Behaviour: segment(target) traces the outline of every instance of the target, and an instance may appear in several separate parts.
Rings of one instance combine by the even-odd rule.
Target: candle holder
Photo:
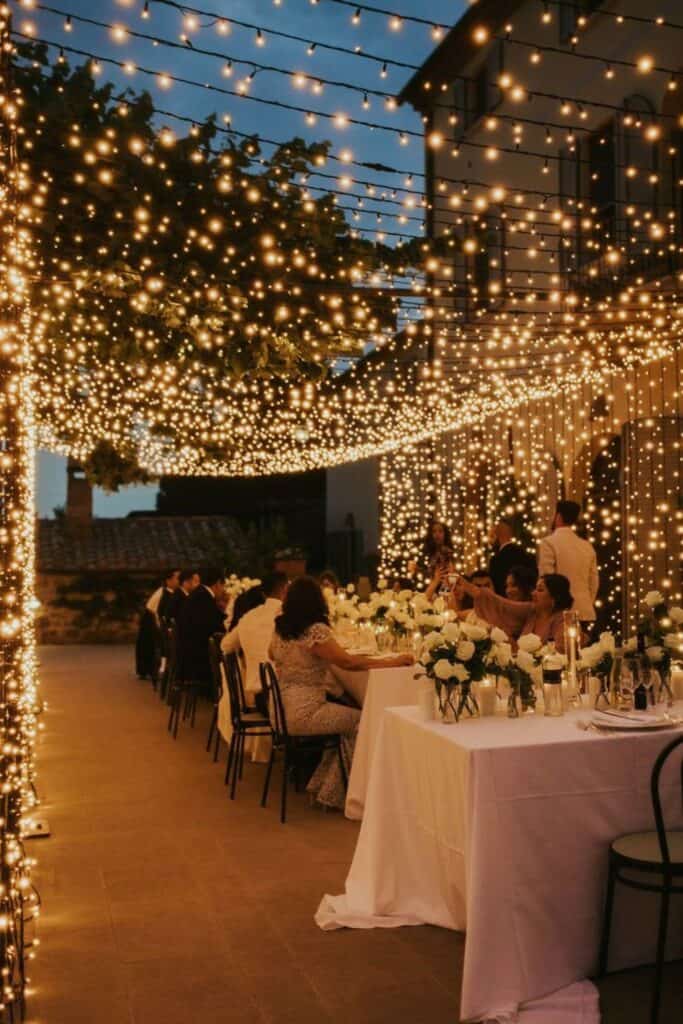
[[[580,633],[580,625],[577,613],[572,610],[564,610],[563,615],[564,647],[567,660],[567,665],[565,677],[566,681],[566,697],[568,704],[577,707],[581,707],[581,695],[579,690],[577,669]]]

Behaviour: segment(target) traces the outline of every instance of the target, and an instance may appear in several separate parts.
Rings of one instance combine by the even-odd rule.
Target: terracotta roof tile
[[[67,573],[89,571],[159,572],[171,567],[185,568],[210,565],[214,561],[221,562],[228,548],[235,539],[234,521],[226,517],[213,516],[175,517],[136,516],[116,519],[94,519],[88,525],[79,525],[64,519],[39,519],[38,524],[38,572]]]

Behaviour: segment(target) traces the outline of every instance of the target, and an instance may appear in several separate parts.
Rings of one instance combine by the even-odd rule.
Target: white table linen
[[[376,743],[363,823],[343,896],[324,898],[315,919],[322,928],[394,926],[427,923],[467,932],[460,1014],[463,1020],[512,1019],[524,1003],[528,1021],[598,1021],[597,992],[585,979],[596,971],[609,843],[618,835],[654,827],[649,790],[651,768],[658,752],[675,736],[674,732],[603,734],[578,730],[576,717],[590,717],[581,712],[554,719],[532,715],[512,722],[502,717],[463,721],[457,726],[423,722],[415,708],[399,708],[386,711]],[[637,965],[654,959],[657,897],[618,886],[610,952],[610,969]],[[674,756],[662,778],[662,796],[669,827],[683,827],[680,794],[680,755]],[[672,910],[669,955],[680,954],[683,943],[681,907]]]
[[[371,763],[377,736],[385,708],[396,706],[417,705],[419,681],[414,678],[420,666],[373,669],[369,671],[350,671],[334,666],[332,671],[344,688],[362,708],[362,712],[349,781],[344,815],[351,820],[362,820]]]

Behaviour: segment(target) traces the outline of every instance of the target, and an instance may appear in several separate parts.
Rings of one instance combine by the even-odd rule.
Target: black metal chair
[[[154,689],[158,691],[159,697],[162,702],[166,700],[169,688],[170,677],[177,671],[177,639],[174,631],[175,627],[172,619],[160,619],[161,647],[161,657],[157,679],[152,681]]]
[[[664,748],[655,761],[651,778],[651,794],[656,830],[625,835],[614,840],[610,846],[608,882],[599,963],[599,975],[605,975],[607,966],[615,886],[617,881],[631,888],[657,893],[661,897],[655,967],[655,974],[650,1013],[650,1024],[656,1024],[659,1020],[662,974],[667,936],[670,896],[683,893],[683,830],[667,830],[664,823],[659,786],[661,773],[665,763],[672,753],[683,744],[683,736],[679,735]],[[681,795],[683,801],[683,758],[681,764]]]
[[[232,733],[226,769],[225,783],[230,785],[230,798],[235,799],[237,779],[242,778],[243,770],[245,737],[272,736],[271,722],[259,712],[247,706],[245,701],[238,659],[236,653],[224,654],[225,675],[228,688],[231,715]]]
[[[206,751],[210,751],[212,740],[214,740],[214,754],[213,758],[214,764],[218,759],[221,736],[218,724],[219,705],[223,695],[223,675],[224,667],[220,643],[224,634],[218,633],[209,638],[209,660],[213,679],[214,689],[212,697],[213,709],[206,747]]]
[[[261,807],[266,807],[275,755],[279,752],[283,752],[284,758],[281,798],[280,821],[284,824],[286,820],[287,785],[290,768],[294,770],[295,785],[298,792],[300,785],[300,774],[304,759],[308,760],[313,753],[323,754],[328,750],[335,750],[338,756],[345,785],[347,784],[347,775],[342,753],[341,744],[342,739],[341,734],[293,735],[288,732],[285,712],[278,680],[273,666],[269,662],[260,664],[261,681],[262,687],[267,696],[267,701],[270,711],[273,729],[273,745],[267,769],[261,803]]]
[[[176,740],[181,713],[184,720],[190,719],[190,725],[194,729],[195,721],[197,700],[199,696],[205,689],[205,685],[202,681],[181,679],[177,627],[174,622],[169,628],[167,636],[167,642],[169,646],[169,656],[172,660],[172,667],[169,671],[167,686],[167,701],[170,707],[168,730]]]

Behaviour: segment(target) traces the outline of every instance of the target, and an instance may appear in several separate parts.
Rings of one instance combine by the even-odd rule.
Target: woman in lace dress
[[[327,701],[327,693],[339,693],[340,686],[330,671],[331,664],[353,671],[413,664],[412,655],[403,654],[379,659],[349,654],[334,639],[329,623],[328,607],[319,584],[311,577],[300,577],[292,582],[284,599],[282,613],[275,621],[275,631],[271,645],[270,654],[278,676],[289,734],[294,735],[342,734],[342,753],[348,778],[361,711],[355,708]],[[335,751],[326,751],[307,786],[316,803],[329,807],[343,809],[345,800],[345,788],[339,760]]]

